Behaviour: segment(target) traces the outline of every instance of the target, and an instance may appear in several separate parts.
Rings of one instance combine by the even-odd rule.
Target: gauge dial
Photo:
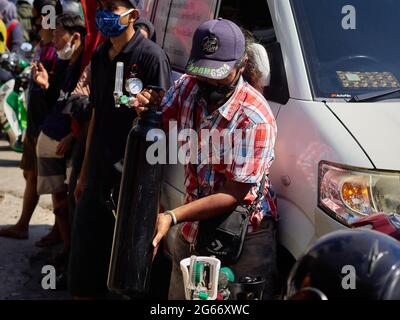
[[[139,94],[143,89],[143,85],[142,81],[138,78],[131,78],[126,81],[125,89],[130,93],[130,94],[135,95]]]

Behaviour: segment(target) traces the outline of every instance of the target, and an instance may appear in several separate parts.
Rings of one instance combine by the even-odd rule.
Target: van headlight
[[[319,168],[319,197],[318,201],[319,207],[336,219],[349,226],[361,219],[377,213],[394,214],[400,214],[400,173],[354,168],[326,162],[321,162]]]

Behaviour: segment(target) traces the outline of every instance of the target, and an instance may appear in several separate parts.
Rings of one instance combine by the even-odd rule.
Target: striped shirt
[[[171,121],[176,121],[178,134],[184,129],[194,129],[198,134],[198,151],[194,153],[194,162],[185,165],[185,181],[186,193],[185,202],[189,203],[195,200],[215,193],[224,185],[227,179],[234,181],[254,185],[245,198],[245,203],[249,205],[256,199],[255,209],[250,218],[249,232],[256,231],[262,220],[266,217],[277,219],[276,199],[268,177],[270,167],[274,159],[274,148],[277,132],[276,122],[268,104],[264,97],[241,77],[234,93],[225,104],[211,114],[208,113],[206,101],[199,96],[199,88],[195,77],[188,75],[183,75],[167,93],[162,103],[163,109],[164,129],[171,128]],[[197,236],[198,222],[187,222],[182,230],[184,238],[192,243]],[[257,194],[265,171],[267,176],[264,190],[261,197],[257,200]],[[210,139],[210,136],[214,137],[213,133],[220,133],[219,140]],[[192,153],[187,156],[193,158]],[[225,140],[228,135],[230,139]],[[208,149],[203,147],[209,145]]]

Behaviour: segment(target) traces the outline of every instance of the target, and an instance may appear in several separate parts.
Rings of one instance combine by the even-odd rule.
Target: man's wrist
[[[170,216],[172,221],[173,226],[174,225],[177,225],[178,221],[177,220],[175,212],[171,210],[168,210],[164,212],[164,215]]]
[[[87,178],[86,174],[82,173],[81,174],[78,179],[78,183],[82,186],[86,186],[87,182]]]

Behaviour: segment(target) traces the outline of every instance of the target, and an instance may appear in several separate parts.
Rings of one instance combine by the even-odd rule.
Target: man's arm
[[[89,165],[90,151],[89,153],[92,140],[95,122],[95,110],[93,107],[91,119],[89,125],[85,149],[85,154],[83,162],[79,179],[74,193],[76,200],[79,200],[80,196],[82,192],[86,186],[87,182],[88,169]]]
[[[74,90],[71,94],[71,96],[76,95],[83,95],[90,96],[91,88],[90,89],[91,79],[91,65],[89,64],[90,65],[86,66]]]
[[[237,205],[243,201],[253,185],[249,184],[246,184],[228,180],[222,188],[217,192],[213,194],[180,207],[174,210],[178,222],[189,221],[198,221],[207,220],[228,212],[234,210]]]
[[[226,170],[227,181],[222,189],[211,195],[178,208],[174,210],[177,222],[206,220],[233,210],[246,196],[249,192],[252,186],[261,181],[268,164],[272,159],[276,133],[275,134],[274,125],[263,123],[249,128],[248,133],[245,138],[247,143],[240,144],[246,146],[245,159],[235,158],[233,162]],[[152,245],[156,248],[155,253],[162,238],[167,235],[172,223],[172,216],[160,214],[158,218],[157,225],[157,233]]]
[[[235,209],[237,205],[243,201],[250,190],[253,184],[246,184],[228,180],[222,188],[218,192],[180,207],[174,210],[175,215],[178,223],[186,221],[198,221],[207,220],[231,211]],[[157,248],[161,240],[168,232],[172,223],[172,218],[168,215],[160,214],[157,223],[157,233],[153,241],[153,246]]]

